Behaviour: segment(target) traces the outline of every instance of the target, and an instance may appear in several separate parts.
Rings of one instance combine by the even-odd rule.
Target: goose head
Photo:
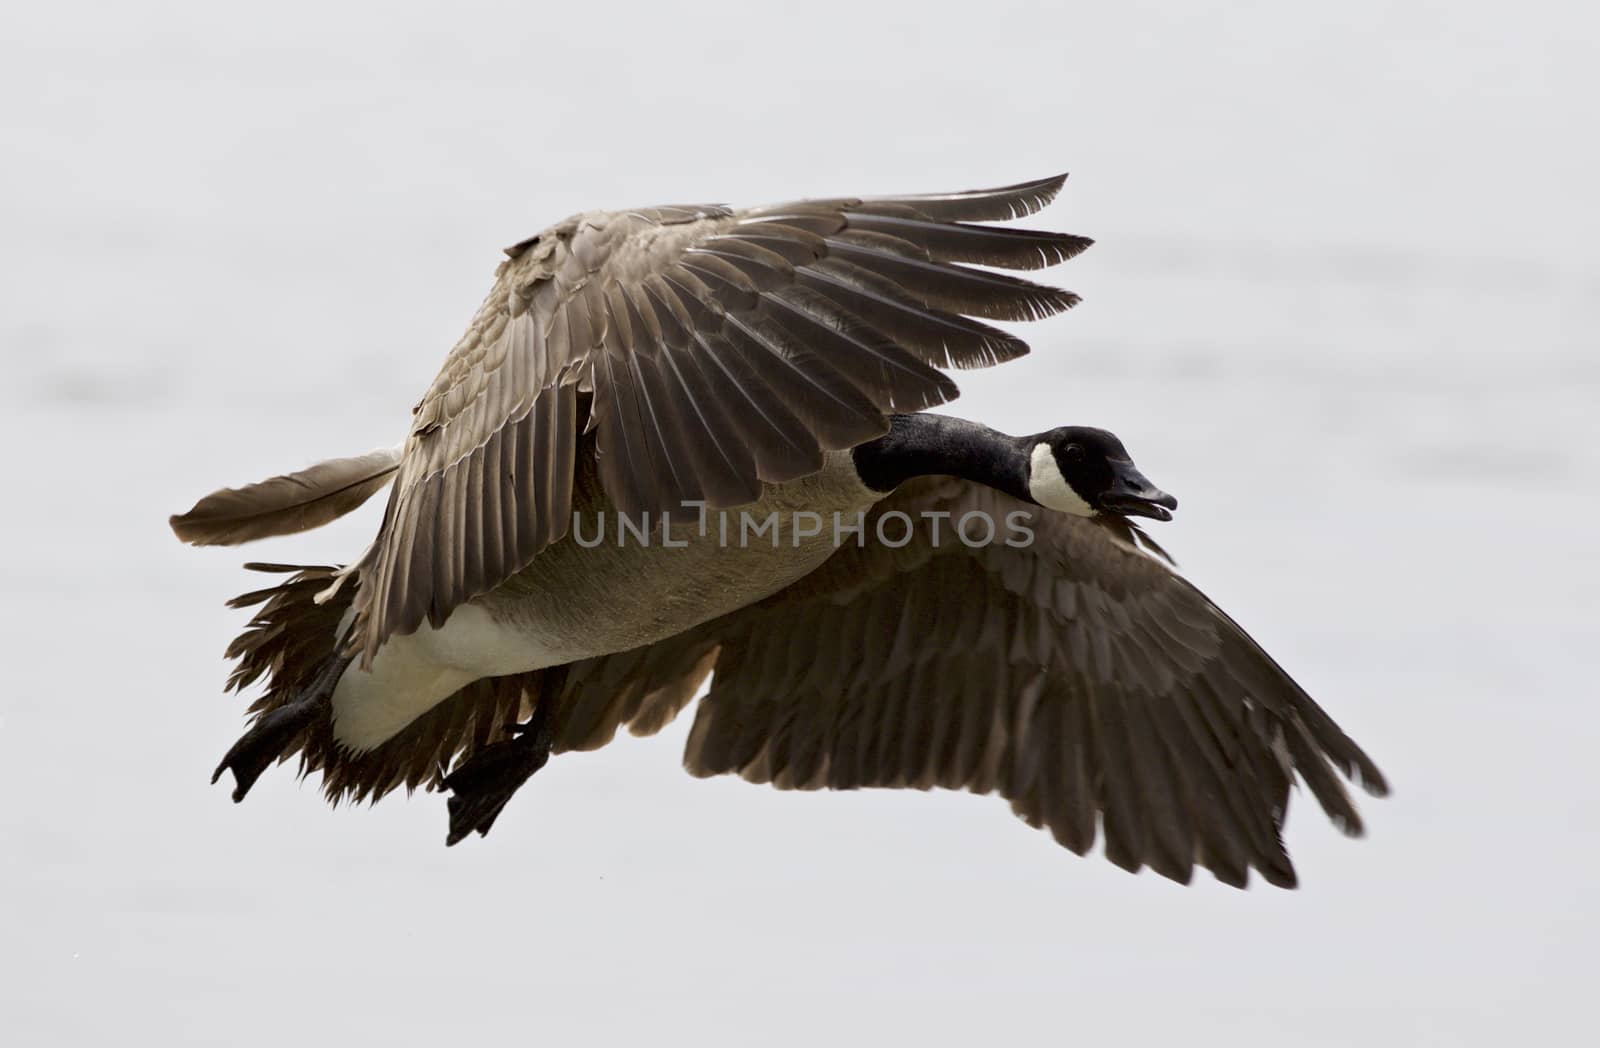
[[[1178,500],[1156,487],[1137,468],[1120,440],[1111,432],[1091,427],[1060,427],[1032,438],[1027,485],[1029,497],[1043,507],[1084,517],[1106,514],[1147,517],[1163,521],[1171,519]]]

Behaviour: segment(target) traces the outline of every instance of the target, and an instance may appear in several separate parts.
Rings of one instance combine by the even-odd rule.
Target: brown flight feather
[[[1031,321],[1070,307],[1078,298],[1068,292],[962,263],[1034,270],[1070,258],[1090,243],[1078,236],[964,223],[999,221],[1032,213],[1055,197],[1064,175],[1006,187],[950,194],[803,201],[740,211],[716,205],[660,207],[578,215],[510,248],[495,285],[415,412],[385,524],[360,572],[353,644],[366,665],[387,638],[432,622],[519,572],[567,529],[575,435],[593,429],[603,486],[615,509],[634,515],[675,510],[687,499],[721,509],[750,501],[764,482],[782,483],[817,471],[827,450],[847,448],[883,433],[890,411],[919,410],[950,400],[957,388],[936,368],[986,366],[1026,353],[1026,342],[971,317]],[[593,394],[578,411],[573,392]]]
[[[237,489],[225,488],[203,497],[188,512],[171,516],[169,522],[178,539],[196,546],[235,545],[264,538],[291,534],[319,527],[353,511],[389,483],[400,464],[399,448],[376,450],[360,456],[325,461],[298,472],[272,478]]]

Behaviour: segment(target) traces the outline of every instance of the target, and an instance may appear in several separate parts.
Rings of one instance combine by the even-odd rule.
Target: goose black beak
[[[1171,520],[1178,503],[1175,497],[1162,491],[1154,485],[1130,462],[1112,464],[1114,472],[1112,484],[1099,500],[1104,510],[1124,516],[1141,516],[1163,521]]]

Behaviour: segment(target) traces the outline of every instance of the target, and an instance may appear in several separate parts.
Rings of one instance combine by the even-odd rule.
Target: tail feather
[[[204,497],[185,513],[171,516],[168,521],[179,539],[193,545],[231,545],[308,530],[328,523],[356,509],[389,483],[401,461],[400,446],[353,457],[325,461],[298,472],[272,478],[237,489],[225,488]]]
[[[335,741],[331,714],[325,714],[287,742],[278,759],[300,758],[300,774],[321,773],[323,790],[331,802],[374,800],[396,788],[437,788],[450,767],[490,743],[504,738],[509,725],[528,716],[541,695],[548,670],[480,680],[462,688],[376,748],[356,754]],[[229,646],[226,653],[235,663],[226,686],[238,692],[264,679],[265,689],[248,709],[254,721],[294,700],[330,660],[338,657],[336,646],[339,628],[354,599],[354,587],[341,587],[320,604],[316,599],[341,572],[337,566],[299,566],[257,563],[245,566],[254,570],[288,577],[230,600],[229,607],[257,609],[241,634]]]

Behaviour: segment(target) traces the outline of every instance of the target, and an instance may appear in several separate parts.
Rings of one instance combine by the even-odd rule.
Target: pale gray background
[[[0,1035],[8,1044],[563,1043],[693,1044],[1040,1043],[1353,1044],[1572,1043],[1587,1037],[1597,963],[1596,848],[1597,424],[1596,20],[1574,3],[1038,4],[542,5],[499,5],[11,4],[0,22],[0,341],[6,474],[0,613]],[[241,701],[221,696],[221,648],[244,622],[220,603],[247,586],[244,558],[348,559],[367,541],[379,507],[317,534],[244,552],[181,549],[164,518],[210,488],[391,442],[490,279],[498,248],[584,207],[963,188],[1073,171],[1048,222],[1101,240],[1059,278],[1086,296],[1077,312],[1030,329],[1033,357],[965,380],[958,412],[1020,432],[1071,422],[1113,426],[1184,509],[1160,540],[1368,746],[1395,783],[1393,800],[1367,803],[1369,839],[1342,840],[1301,796],[1288,826],[1301,891],[1175,885],[1067,854],[988,797],[883,793],[784,795],[733,780],[693,781],[677,768],[687,717],[661,737],[553,761],[484,840],[446,852],[444,801],[434,794],[336,813],[282,768],[237,809],[205,776],[241,728]]]

